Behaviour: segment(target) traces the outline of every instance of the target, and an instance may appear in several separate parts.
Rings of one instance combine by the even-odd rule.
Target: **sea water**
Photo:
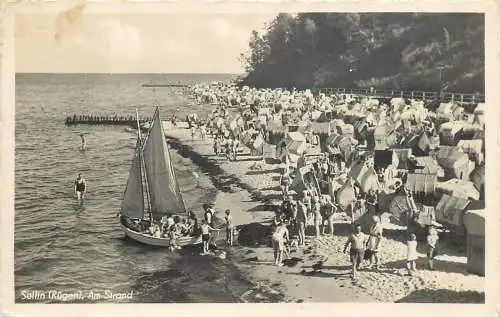
[[[199,250],[185,250],[181,252],[170,252],[165,249],[150,247],[125,239],[116,216],[120,206],[127,179],[136,137],[122,126],[99,126],[81,125],[69,127],[64,124],[65,118],[74,114],[135,115],[136,107],[142,117],[151,116],[155,104],[159,105],[162,119],[175,113],[178,118],[184,118],[190,111],[200,113],[212,110],[205,106],[196,105],[184,95],[181,88],[143,88],[144,83],[176,83],[189,84],[197,82],[217,80],[228,81],[229,75],[160,75],[140,74],[136,75],[84,74],[16,74],[15,171],[15,294],[17,302],[72,302],[238,302],[241,295],[250,285],[228,259],[199,256]],[[171,150],[172,159],[187,208],[200,213],[202,203],[213,201],[217,192],[205,174],[188,159]],[[76,202],[73,190],[74,181],[78,173],[82,173],[88,184],[88,191],[83,206]],[[87,151],[81,151],[80,133],[86,133]],[[200,187],[195,186],[193,171],[200,175]]]

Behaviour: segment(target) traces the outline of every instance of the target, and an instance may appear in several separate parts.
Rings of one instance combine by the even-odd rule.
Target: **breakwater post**
[[[121,116],[115,115],[111,116],[93,115],[75,115],[67,117],[64,124],[68,126],[81,124],[92,125],[112,125],[129,126],[135,128],[137,127],[137,119],[133,116]],[[143,124],[152,120],[151,118],[139,118],[139,124]]]

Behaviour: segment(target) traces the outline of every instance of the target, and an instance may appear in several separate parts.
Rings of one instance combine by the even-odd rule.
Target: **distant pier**
[[[128,126],[133,128],[137,128],[137,119],[133,116],[113,116],[91,115],[75,115],[66,117],[65,124],[68,126],[81,124],[90,125],[107,125]],[[139,124],[142,125],[153,120],[150,118],[139,118]]]

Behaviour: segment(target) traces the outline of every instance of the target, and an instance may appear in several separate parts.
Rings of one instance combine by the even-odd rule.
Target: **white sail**
[[[144,198],[142,181],[141,164],[141,158],[138,151],[136,151],[130,169],[129,173],[129,177],[127,183],[121,208],[121,213],[126,216],[132,218],[143,218],[144,212]]]
[[[146,171],[151,211],[153,215],[158,214],[164,214],[170,212],[175,214],[185,212],[185,206],[180,191],[172,164],[164,133],[157,108],[153,117],[152,126],[145,142],[143,151],[143,155]]]

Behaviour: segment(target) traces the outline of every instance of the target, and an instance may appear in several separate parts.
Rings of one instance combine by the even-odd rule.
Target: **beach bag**
[[[321,215],[323,219],[327,219],[332,216],[335,212],[336,207],[329,204],[325,205],[323,205],[320,210],[321,211]]]
[[[364,260],[370,260],[371,257],[373,253],[372,250],[368,249],[366,251],[365,249],[364,256]]]

